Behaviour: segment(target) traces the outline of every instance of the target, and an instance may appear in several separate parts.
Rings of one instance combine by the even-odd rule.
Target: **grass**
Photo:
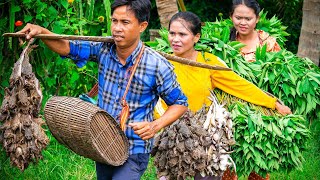
[[[0,179],[29,180],[48,179],[53,180],[58,179],[62,180],[66,180],[89,179],[87,180],[95,179],[95,174],[94,163],[93,161],[75,154],[64,146],[58,143],[56,139],[48,132],[48,136],[50,140],[50,143],[46,150],[42,152],[43,156],[43,160],[40,160],[38,164],[30,164],[28,168],[22,173],[18,168],[10,166],[10,162],[4,151],[5,150],[1,150],[0,157]]]
[[[314,122],[313,123],[311,127],[311,137],[307,145],[307,149],[303,154],[305,161],[303,164],[303,168],[302,171],[296,170],[294,170],[288,173],[272,173],[271,176],[271,180],[315,180],[320,179],[320,121],[318,120]]]
[[[38,180],[42,179],[59,180],[94,180],[96,179],[94,162],[90,159],[84,158],[74,153],[62,145],[58,143],[56,139],[47,130],[47,134],[50,140],[50,143],[46,150],[43,151],[43,160],[40,160],[38,164],[31,164],[23,173],[15,167],[10,166],[10,162],[3,149],[0,150],[0,180]],[[271,180],[315,180],[320,179],[320,121],[315,121],[311,127],[312,134],[308,144],[307,151],[304,152],[304,156],[305,160],[302,171],[296,170],[289,172],[283,172],[271,173]],[[151,158],[147,169],[141,179],[143,180],[156,179],[156,169],[153,165],[153,159]],[[248,179],[245,177],[241,177],[238,179],[243,180]]]

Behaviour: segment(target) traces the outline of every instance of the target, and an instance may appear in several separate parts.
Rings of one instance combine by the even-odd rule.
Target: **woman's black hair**
[[[126,5],[127,6],[128,6],[130,10],[134,12],[135,15],[139,22],[140,23],[145,21],[149,22],[150,16],[151,4],[150,0],[116,0],[112,3],[111,8],[111,14],[113,14],[114,10],[118,7]]]
[[[232,16],[236,7],[240,5],[244,5],[249,8],[253,10],[254,10],[255,15],[258,17],[260,12],[260,6],[256,0],[233,0],[232,8],[230,14],[230,16]],[[236,39],[236,30],[233,26],[233,28],[231,28],[230,33],[230,38],[228,38],[232,41],[235,41]]]
[[[199,33],[201,34],[201,21],[199,17],[195,14],[191,12],[179,12],[172,16],[172,18],[170,20],[169,25],[169,29],[170,31],[170,26],[172,22],[178,19],[181,19],[188,23],[188,27],[185,28],[187,28],[195,35]]]

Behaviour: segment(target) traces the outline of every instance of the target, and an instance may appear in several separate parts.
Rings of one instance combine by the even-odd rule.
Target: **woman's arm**
[[[277,98],[269,96],[263,91],[259,88],[250,82],[239,76],[239,75],[232,71],[212,71],[211,76],[213,86],[218,88],[228,93],[246,101],[254,104],[267,107],[272,109],[276,109],[279,113],[284,115],[288,114],[292,114],[290,108],[277,102]],[[212,62],[216,64],[216,65],[225,66],[218,58]]]

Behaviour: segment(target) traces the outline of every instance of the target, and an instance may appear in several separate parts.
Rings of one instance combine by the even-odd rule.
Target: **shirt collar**
[[[142,41],[140,40],[137,46],[131,54],[126,60],[126,65],[123,66],[126,66],[128,64],[134,64],[136,62],[136,58],[138,55],[142,47]],[[116,48],[116,46],[114,43],[111,47],[110,52],[111,57],[116,61],[121,64],[117,56],[115,48]]]

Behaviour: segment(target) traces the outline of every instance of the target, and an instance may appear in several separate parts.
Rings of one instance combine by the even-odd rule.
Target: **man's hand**
[[[41,39],[51,50],[57,53],[62,56],[66,56],[69,54],[70,50],[69,42],[68,40],[60,39]],[[43,27],[36,25],[28,23],[23,29],[17,32],[18,33],[22,33],[26,34],[26,40],[30,40],[35,36],[41,34],[54,34],[54,33]]]
[[[283,115],[292,114],[291,109],[287,106],[283,105],[278,102],[276,102],[275,107],[279,113]]]
[[[135,134],[139,135],[141,139],[146,140],[150,139],[150,138],[154,137],[154,136],[157,132],[158,131],[157,124],[154,120],[153,122],[143,122],[129,123],[129,126],[133,129]]]
[[[17,32],[18,33],[22,33],[26,34],[26,39],[29,40],[34,36],[39,34],[43,34],[45,32],[43,32],[45,29],[43,27],[36,25],[28,23],[23,29]]]

